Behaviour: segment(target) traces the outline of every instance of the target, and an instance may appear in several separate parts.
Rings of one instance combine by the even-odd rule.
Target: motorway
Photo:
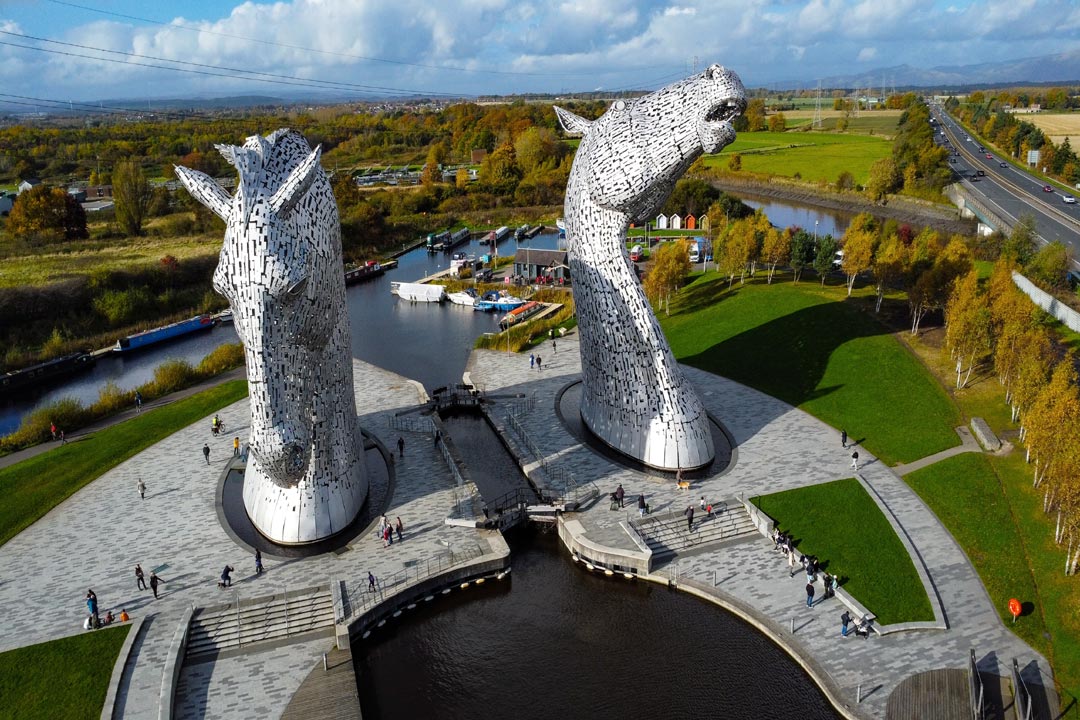
[[[931,106],[933,115],[946,134],[935,131],[935,141],[959,153],[950,164],[965,188],[978,200],[1012,224],[1024,214],[1034,216],[1037,232],[1044,242],[1059,241],[1069,247],[1075,264],[1080,255],[1080,204],[1063,202],[1065,195],[1075,196],[1053,184],[1051,193],[1043,190],[1049,184],[1000,157],[990,148],[980,151],[982,145],[939,106]],[[981,169],[986,175],[974,181],[970,178]]]

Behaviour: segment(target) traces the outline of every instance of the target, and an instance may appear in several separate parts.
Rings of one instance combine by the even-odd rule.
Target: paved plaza
[[[393,450],[400,434],[406,443],[404,460],[396,462],[396,483],[387,514],[405,522],[405,541],[386,549],[366,531],[345,552],[300,560],[265,557],[266,574],[255,578],[252,554],[232,541],[218,523],[213,494],[230,455],[233,434],[245,439],[248,403],[240,401],[219,413],[231,430],[222,438],[210,437],[209,418],[172,435],[88,485],[0,549],[0,602],[12,610],[0,631],[0,651],[81,632],[86,589],[95,589],[103,611],[125,609],[148,620],[133,649],[118,694],[116,717],[156,719],[167,651],[185,609],[229,600],[215,582],[225,563],[236,567],[234,590],[242,599],[325,584],[335,578],[357,583],[371,571],[381,577],[446,552],[446,545],[483,544],[480,531],[443,525],[455,496],[450,475],[427,435],[389,430],[388,417],[425,401],[422,389],[400,376],[357,361],[354,370],[362,426]],[[840,603],[832,598],[807,609],[802,578],[790,578],[785,561],[759,536],[692,552],[661,571],[692,579],[715,597],[751,607],[763,626],[784,634],[785,643],[827,673],[849,707],[868,717],[884,717],[887,696],[903,678],[922,670],[964,666],[973,648],[983,670],[1006,674],[1006,663],[1034,664],[1050,685],[1047,662],[1002,625],[971,564],[947,531],[899,476],[860,447],[861,478],[912,552],[937,613],[937,628],[897,632],[864,640],[839,636]],[[623,526],[628,515],[610,511],[604,496],[622,482],[629,500],[644,492],[654,512],[682,509],[702,495],[713,501],[765,493],[850,477],[850,450],[841,449],[838,431],[803,412],[737,383],[691,368],[684,369],[709,411],[725,425],[735,440],[736,454],[730,470],[697,483],[689,493],[677,490],[674,483],[619,466],[577,442],[555,415],[556,394],[580,375],[576,334],[558,339],[558,353],[546,341],[536,352],[544,358],[543,370],[531,369],[528,355],[475,350],[466,376],[490,394],[532,394],[536,403],[518,417],[532,441],[552,463],[598,485],[603,498],[577,515],[590,541],[615,549],[640,550]],[[184,667],[177,695],[177,715],[184,718],[262,718],[279,716],[296,688],[334,641],[319,638]],[[147,570],[164,564],[162,598],[135,589],[134,564]],[[140,500],[135,484],[140,477],[147,483],[147,499]],[[205,464],[200,448],[211,445],[210,465]],[[975,451],[968,442],[954,451]]]

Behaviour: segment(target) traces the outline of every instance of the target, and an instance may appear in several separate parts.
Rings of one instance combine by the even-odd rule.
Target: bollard
[[[712,586],[715,588],[717,584],[716,579],[716,572],[715,568],[712,572],[713,577]]]
[[[793,616],[790,621],[791,634],[794,634],[795,630],[794,626],[795,620]]]
[[[861,704],[861,682],[857,687],[857,704]]]
[[[322,659],[324,671],[325,673],[327,670],[327,654],[323,652]]]

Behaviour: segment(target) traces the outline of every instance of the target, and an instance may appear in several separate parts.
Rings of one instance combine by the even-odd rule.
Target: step
[[[283,638],[325,628],[332,628],[335,624],[332,597],[325,587],[302,591],[289,591],[287,606],[284,594],[241,600],[238,609],[234,602],[197,609],[190,626],[186,654],[192,656],[218,652],[223,649]]]
[[[702,513],[695,512],[693,532],[688,532],[686,520],[679,512],[673,512],[646,518],[631,523],[653,553],[654,561],[667,559],[684,551],[757,533],[757,529],[743,507],[738,504],[729,503],[724,510],[710,517]]]

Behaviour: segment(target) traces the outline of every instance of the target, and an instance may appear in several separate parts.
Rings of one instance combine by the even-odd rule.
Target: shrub
[[[91,416],[82,403],[73,398],[63,398],[43,405],[27,414],[16,431],[0,439],[0,450],[7,452],[46,441],[51,439],[50,425],[54,422],[59,429],[69,431],[86,423]]]
[[[133,406],[134,400],[134,391],[126,391],[122,389],[114,382],[109,380],[100,391],[98,399],[89,409],[93,415],[98,416],[109,415]]]
[[[143,395],[150,398],[160,396],[186,387],[199,378],[194,367],[187,361],[174,359],[165,362],[154,370],[154,379],[140,387]]]
[[[244,365],[245,361],[244,349],[242,343],[233,343],[219,346],[201,360],[195,371],[201,376],[209,377]]]

